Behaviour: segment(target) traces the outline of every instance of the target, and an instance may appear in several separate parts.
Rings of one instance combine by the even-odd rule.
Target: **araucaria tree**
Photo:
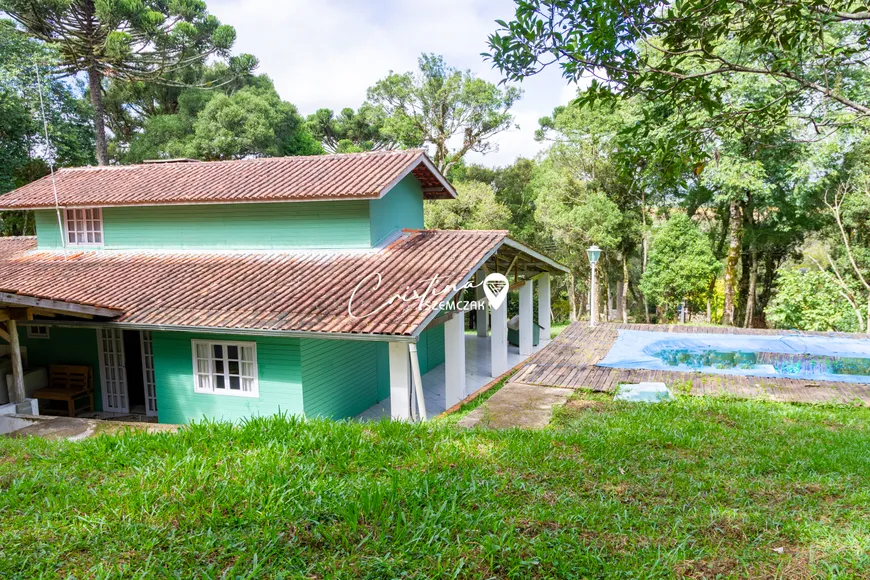
[[[521,91],[514,87],[500,88],[493,84],[475,77],[470,71],[461,71],[447,65],[441,56],[423,54],[419,59],[419,73],[391,73],[368,90],[368,99],[371,104],[382,107],[386,114],[382,133],[405,147],[428,145],[434,146],[433,162],[445,174],[470,151],[485,153],[498,149],[492,140],[493,136],[514,126],[514,119],[510,109],[521,96]]]
[[[235,30],[208,13],[203,0],[174,0],[170,2],[159,0],[0,0],[0,8],[20,24],[29,35],[57,47],[60,63],[55,73],[61,75],[87,74],[89,94],[93,109],[97,160],[100,165],[109,164],[103,100],[103,78],[129,81],[156,81],[180,68],[197,63],[214,54],[226,55],[235,40]]]

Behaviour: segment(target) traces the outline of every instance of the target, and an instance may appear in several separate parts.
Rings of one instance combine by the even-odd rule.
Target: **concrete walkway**
[[[178,429],[179,425],[136,422],[125,422],[53,416],[16,415],[14,416],[0,417],[0,421],[5,420],[15,420],[20,425],[27,425],[6,434],[10,437],[20,437],[35,436],[53,440],[59,440],[63,439],[75,441],[101,434],[116,434],[129,429],[151,432],[174,431]]]
[[[458,426],[467,427],[481,426],[498,429],[517,427],[529,429],[539,429],[548,425],[555,407],[563,405],[573,393],[574,389],[536,386],[513,383],[508,383],[484,403],[458,422]]]

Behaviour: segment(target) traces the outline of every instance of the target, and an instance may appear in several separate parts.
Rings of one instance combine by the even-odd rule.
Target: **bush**
[[[860,325],[853,309],[840,292],[838,286],[821,271],[805,271],[795,269],[781,271],[777,278],[777,292],[765,311],[767,322],[775,328],[818,331],[833,331],[854,332],[860,330]]]

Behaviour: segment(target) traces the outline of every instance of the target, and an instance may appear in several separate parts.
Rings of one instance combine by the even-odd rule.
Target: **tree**
[[[510,210],[508,228],[512,237],[543,251],[551,251],[555,249],[553,242],[541,229],[535,220],[536,192],[532,185],[536,163],[530,159],[518,158],[514,163],[506,167],[492,168],[476,164],[459,163],[455,165],[450,175],[451,180],[456,183],[464,181],[477,181],[490,184],[495,192],[496,199]]]
[[[217,91],[229,94],[248,86],[274,88],[270,79],[264,75],[252,74],[259,64],[255,56],[247,54],[230,57],[227,62],[219,61],[207,64],[197,62],[168,73],[160,83],[109,79],[103,99],[107,127],[112,133],[109,148],[110,160],[129,163],[128,155],[132,142],[144,131],[146,123],[156,116],[178,114],[183,106],[193,119]],[[133,159],[139,161],[148,156],[137,158]]]
[[[134,2],[103,2],[92,0],[0,0],[0,8],[24,27],[28,34],[57,48],[60,61],[56,71],[62,77],[84,72],[88,78],[89,96],[92,104],[97,162],[102,166],[109,163],[103,99],[103,78],[125,80],[156,82],[173,71],[204,60],[212,54],[226,55],[235,40],[235,31],[207,12],[205,3],[198,0],[177,0],[169,3],[159,0],[145,0]]]
[[[463,181],[454,183],[459,197],[453,200],[427,201],[424,206],[426,228],[437,229],[457,229],[490,230],[507,229],[510,222],[510,209],[496,199],[495,191],[491,185],[477,181]]]
[[[782,270],[776,279],[777,293],[766,310],[767,320],[776,328],[816,331],[829,331],[854,332],[863,326],[862,316],[851,308],[840,287],[823,272],[800,269]]]
[[[725,265],[725,299],[722,324],[735,325],[737,275],[737,268],[742,252],[743,223],[749,201],[755,196],[762,196],[769,192],[770,187],[763,164],[756,160],[747,159],[737,155],[723,157],[703,173],[703,180],[707,187],[717,192],[722,202],[727,206],[728,216],[728,249]]]
[[[584,171],[588,166],[581,163],[574,150],[557,147],[550,150],[547,155],[535,169],[532,186],[536,192],[535,218],[540,227],[555,243],[555,257],[571,269],[571,275],[567,290],[571,320],[576,320],[580,312],[580,305],[586,303],[582,296],[587,296],[585,283],[578,286],[577,280],[585,280],[590,267],[584,250],[591,244],[596,244],[605,250],[603,266],[598,272],[606,274],[606,262],[617,250],[625,234],[630,235],[630,228],[624,228],[624,216],[617,205]]]
[[[306,126],[313,138],[320,142],[325,150],[332,153],[345,153],[393,149],[396,145],[395,140],[383,132],[386,114],[382,107],[364,103],[357,112],[350,108],[342,109],[338,115],[326,107],[307,117]]]
[[[16,30],[13,21],[0,19],[0,194],[18,187],[48,174],[50,161],[57,166],[83,165],[93,162],[93,133],[90,125],[88,104],[81,97],[81,89],[45,75],[47,64],[56,57],[50,47],[26,37]],[[0,235],[20,235],[33,233],[33,222],[26,212],[0,212]],[[40,102],[40,93],[45,104],[45,127]],[[42,68],[41,83],[37,83],[37,67]],[[44,138],[47,127],[48,141]]]
[[[144,117],[140,129],[135,129],[128,144],[116,143],[112,150],[119,160],[126,163],[134,163],[149,159],[188,157],[209,160],[241,158],[247,156],[313,155],[322,153],[322,149],[308,131],[302,118],[293,105],[280,99],[270,79],[264,75],[248,78],[241,89],[233,90],[238,85],[212,90],[185,88],[176,96],[171,108],[175,113],[157,113]],[[166,110],[170,107],[162,106],[157,111]]]
[[[674,313],[678,304],[685,300],[696,305],[701,297],[705,297],[710,278],[716,273],[719,265],[713,253],[708,239],[698,228],[689,217],[679,212],[669,219],[656,234],[652,243],[648,266],[642,277],[640,284],[643,293],[667,313]]]
[[[497,150],[497,144],[492,140],[493,136],[514,126],[511,108],[521,95],[521,91],[513,87],[500,88],[474,76],[470,71],[461,71],[446,65],[441,56],[423,54],[419,59],[419,73],[391,73],[368,90],[368,99],[372,105],[382,106],[387,116],[384,123],[383,133],[404,147],[417,147],[429,144],[434,147],[433,161],[442,173],[446,173],[470,151],[485,153]],[[460,142],[455,148],[452,144],[454,138]]]
[[[282,101],[274,91],[247,87],[229,96],[220,93],[213,97],[198,116],[193,126],[192,150],[196,156],[208,160],[236,159],[251,156],[275,156],[305,154],[320,154],[322,150],[319,145],[303,128],[303,120],[293,105]]]
[[[578,3],[555,0],[518,0],[513,21],[499,21],[500,28],[489,37],[490,57],[510,80],[519,80],[557,62],[566,78],[575,82],[585,78],[595,79],[583,95],[583,101],[641,94],[654,101],[665,97],[688,109],[698,104],[711,115],[707,121],[723,120],[716,113],[741,123],[777,124],[790,115],[799,115],[818,133],[870,117],[870,93],[866,92],[867,63],[870,58],[870,13],[861,5],[850,1],[796,2],[790,0],[711,2],[692,0],[678,2],[631,0],[600,0]],[[768,78],[775,87],[760,106],[752,103],[735,104],[730,97],[728,86],[747,77]]]

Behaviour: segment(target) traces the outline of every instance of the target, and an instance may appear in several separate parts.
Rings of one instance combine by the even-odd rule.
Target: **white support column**
[[[500,307],[491,309],[491,336],[490,340],[491,356],[491,376],[494,378],[501,376],[509,369],[508,365],[507,310],[507,300],[504,300]]]
[[[465,397],[466,383],[464,312],[460,311],[455,313],[445,323],[445,394],[446,407],[449,408],[460,401]]]
[[[533,286],[534,284],[532,280],[528,280],[519,288],[519,353],[523,356],[530,356],[533,352]]]
[[[409,350],[407,344],[403,342],[389,342],[390,406],[390,415],[393,420],[402,420],[407,421],[411,420],[411,382]]]
[[[550,277],[549,273],[543,273],[538,279],[538,323],[541,327],[539,344],[542,346],[550,342],[551,326],[551,306]]]
[[[485,337],[488,335],[487,322],[487,306],[483,309],[475,311],[477,334],[478,337]],[[483,284],[486,274],[482,270],[477,272],[477,276],[476,283],[480,285],[475,288],[475,298],[477,302],[485,301],[485,293],[483,288]]]
[[[428,419],[422,383],[422,378],[417,348],[416,343],[408,343],[408,349],[410,357],[411,376],[415,396],[417,411],[417,415],[421,421],[427,421]]]

